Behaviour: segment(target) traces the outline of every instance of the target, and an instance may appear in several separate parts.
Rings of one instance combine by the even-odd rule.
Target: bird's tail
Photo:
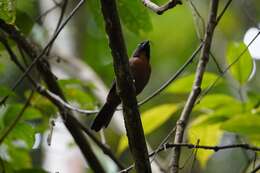
[[[94,131],[98,131],[103,127],[107,127],[112,118],[113,115],[116,109],[117,105],[113,104],[111,104],[105,103],[104,105],[99,112],[96,117],[91,127],[91,129],[96,130]]]

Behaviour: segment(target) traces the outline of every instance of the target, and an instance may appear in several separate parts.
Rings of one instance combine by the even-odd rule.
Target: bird
[[[136,95],[140,94],[147,84],[149,80],[151,74],[150,55],[150,46],[149,39],[145,41],[141,42],[137,47],[133,53],[131,58],[129,60],[129,65],[133,78],[133,82],[135,87],[135,91]],[[105,103],[97,114],[97,115],[93,122],[91,126],[91,129],[97,132],[101,130],[102,128],[106,128],[109,124],[115,111],[117,107],[121,102],[119,95],[117,94],[116,87],[116,83],[117,82],[113,81],[112,86],[109,92]]]

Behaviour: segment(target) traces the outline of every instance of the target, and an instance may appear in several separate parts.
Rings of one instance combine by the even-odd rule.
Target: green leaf
[[[16,18],[16,22],[15,22],[20,31],[24,34],[27,35],[29,34],[34,24],[34,22],[30,16],[24,12],[19,10],[17,10],[16,13],[17,13]]]
[[[221,128],[224,130],[230,131],[236,133],[238,133],[244,135],[259,135],[260,129],[260,116],[258,115],[254,115],[247,113],[249,114],[245,114],[237,116],[229,120],[222,124]]]
[[[147,134],[148,134],[155,130],[168,120],[171,116],[172,114],[176,112],[179,108],[177,105],[171,104],[164,104],[159,106],[158,106],[148,110],[147,111],[143,113],[142,118],[142,122],[144,129],[144,133]],[[155,120],[157,121],[154,121]]]
[[[166,90],[166,92],[173,93],[187,93],[191,91],[193,82],[194,80],[195,74],[190,74],[192,75],[185,76],[177,80],[170,85]],[[210,86],[218,77],[218,76],[212,73],[206,72],[208,73],[205,73],[203,78],[202,87],[201,85],[202,90]],[[218,84],[223,80],[221,80],[216,84]]]
[[[67,80],[60,80],[59,82],[61,85],[65,94],[66,94],[66,97],[70,102],[75,103],[75,102],[79,104],[80,104],[81,107],[85,109],[93,109],[95,106],[95,102],[92,96],[85,91],[84,89],[85,89],[81,81],[73,79],[69,79]]]
[[[231,104],[239,104],[239,102],[237,100],[230,96],[223,94],[210,94],[212,95],[207,95],[201,100],[199,104],[197,104],[195,108],[196,110],[203,109],[212,109],[216,110],[216,108],[228,106],[226,105]]]
[[[248,80],[252,71],[253,67],[253,60],[250,55],[249,51],[247,50],[240,58],[236,63],[232,65],[229,71],[230,73],[240,84],[241,85],[245,84]],[[246,45],[242,42],[233,42],[228,45],[227,52],[227,60],[228,64],[232,64],[241,54],[246,48]]]
[[[188,138],[189,142],[196,144],[198,139],[199,141],[200,139],[200,145],[213,145],[211,146],[217,145],[223,133],[220,128],[221,123],[207,124],[205,124],[201,123],[208,119],[208,115],[202,115],[204,116],[200,116],[193,121],[188,129]],[[198,150],[197,157],[203,168],[206,164],[209,158],[214,152],[215,151],[203,150]]]
[[[194,127],[198,126],[211,125],[217,124],[221,122],[224,122],[229,119],[227,116],[223,115],[216,114],[212,113],[213,114],[206,114],[198,116],[200,117],[204,117],[204,118],[192,126],[194,126]]]
[[[46,116],[43,116],[47,118],[54,115],[57,111],[57,109],[49,100],[42,96],[37,93],[36,92],[31,100],[31,103],[32,107],[38,108],[36,109],[38,110],[44,115]]]
[[[118,3],[118,7],[121,19],[124,25],[128,29],[132,32],[136,34],[140,34],[142,32],[147,32],[151,30],[152,28],[152,26],[151,21],[147,10],[148,9],[143,7],[139,0],[119,0]]]
[[[34,143],[34,139],[35,131],[31,124],[25,123],[18,123],[13,130],[12,130],[7,138],[10,142],[14,140],[21,140],[25,142],[26,146],[23,147],[26,147],[27,149],[31,149]]]
[[[16,17],[16,1],[14,0],[1,0],[0,5],[0,18],[4,20],[6,22],[10,24],[14,24]]]
[[[168,120],[171,116],[171,115],[177,111],[179,107],[177,105],[171,104],[164,104],[159,106],[158,106],[144,112],[142,116],[142,122],[144,130],[144,134],[146,135],[149,134],[155,130]],[[121,154],[128,146],[128,141],[127,136],[123,135],[120,139],[117,151],[118,154]]]
[[[3,116],[4,120],[4,123],[7,125],[11,123],[20,113],[24,105],[22,104],[17,104],[13,103],[13,104],[7,106],[7,107],[4,112],[2,110],[1,113],[0,112],[2,118]],[[24,120],[30,120],[37,119],[42,117],[41,112],[39,110],[32,107],[27,107],[24,113],[23,114],[21,119]]]
[[[15,93],[11,91],[11,89],[5,86],[0,86],[0,97],[4,97],[8,95],[14,96],[15,94]]]
[[[28,168],[32,166],[32,163],[31,158],[29,154],[29,151],[21,148],[13,147],[12,148],[9,144],[8,150],[9,156],[10,154],[11,161],[10,161],[13,168],[16,169]]]

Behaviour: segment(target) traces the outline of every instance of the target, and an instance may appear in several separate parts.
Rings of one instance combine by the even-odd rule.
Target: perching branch
[[[158,14],[159,15],[163,14],[166,11],[170,9],[175,7],[175,6],[179,4],[180,5],[182,5],[182,1],[180,0],[170,0],[165,4],[161,6],[158,6],[158,5],[154,3],[149,0],[142,0],[143,4],[154,12]]]
[[[183,135],[187,124],[192,110],[196,101],[197,97],[200,95],[201,89],[201,85],[205,71],[206,71],[206,67],[209,60],[210,49],[212,41],[213,35],[217,20],[218,0],[211,0],[211,4],[207,28],[204,38],[204,44],[202,50],[202,54],[199,62],[197,68],[192,90],[188,98],[180,117],[176,125],[176,132],[174,142],[175,144],[181,143],[183,139]],[[171,172],[174,173],[178,173],[179,169],[179,164],[180,152],[181,152],[180,148],[174,148],[174,151],[172,161],[170,167],[171,165]]]
[[[114,64],[114,69],[116,77],[117,91],[122,101],[124,117],[127,134],[130,150],[132,154],[135,163],[136,173],[151,173],[151,168],[148,156],[148,151],[146,145],[144,133],[141,121],[140,114],[138,109],[134,86],[133,83],[133,79],[129,69],[128,57],[123,36],[119,17],[115,0],[101,0],[101,5],[107,33],[109,38],[109,45],[112,51],[113,60]]]

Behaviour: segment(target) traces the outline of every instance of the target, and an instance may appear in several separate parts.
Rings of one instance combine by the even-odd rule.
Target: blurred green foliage
[[[217,27],[211,51],[223,71],[227,67],[239,58],[238,62],[231,67],[223,77],[219,78],[220,74],[211,56],[207,71],[204,76],[202,86],[202,96],[194,108],[185,139],[194,144],[199,140],[201,145],[217,145],[223,141],[225,134],[235,134],[248,143],[254,145],[260,145],[260,139],[259,135],[260,129],[260,98],[258,78],[259,69],[249,81],[249,76],[252,75],[253,61],[249,52],[245,51],[243,55],[239,57],[246,47],[243,42],[243,38],[247,29],[255,25],[254,20],[259,23],[260,15],[260,5],[258,0],[249,1],[233,1]],[[129,58],[138,43],[144,40],[151,40],[151,55],[152,75],[148,85],[142,94],[138,96],[139,100],[150,94],[176,72],[189,57],[200,42],[195,29],[202,31],[201,19],[207,22],[208,6],[208,1],[195,0],[193,2],[202,18],[194,15],[194,9],[185,1],[183,5],[170,10],[159,16],[143,6],[140,0],[117,0],[125,41]],[[30,153],[35,140],[35,133],[42,133],[49,129],[49,120],[57,116],[57,109],[50,101],[35,93],[21,119],[0,145],[0,159],[4,166],[7,173],[14,173],[46,172],[41,169],[37,169],[33,162],[33,158]],[[76,49],[78,56],[95,71],[106,84],[110,86],[114,77],[112,60],[100,8],[100,2],[96,0],[89,0],[69,24],[74,32]],[[198,57],[192,64],[188,66],[185,72],[162,93],[141,108],[142,120],[146,138],[152,148],[156,148],[175,125],[192,86]],[[21,111],[25,101],[28,97],[31,86],[25,81],[14,93],[9,89],[21,74],[10,59],[8,55],[0,43],[0,99],[4,98],[9,93],[11,98],[0,109],[0,137],[4,134],[6,130]],[[42,26],[43,16],[39,22],[39,2],[35,0],[16,1],[12,0],[2,0],[0,4],[0,18],[16,26],[22,33],[30,38],[33,28],[35,32],[46,29]],[[78,79],[71,78],[58,81],[68,100],[71,104],[84,109],[95,109],[100,103],[93,93],[94,85],[84,83]],[[108,128],[105,133],[112,151],[118,154],[119,158],[128,165],[132,163],[129,151],[127,147],[127,137],[116,133]],[[223,154],[216,155],[213,151],[199,150],[196,156],[199,163],[198,172],[211,170],[217,166],[212,164],[212,160],[227,157]],[[170,152],[163,152],[159,154],[161,159],[166,162]],[[16,46],[12,40],[8,40],[17,55],[22,60]],[[220,10],[224,7],[226,1],[221,1]],[[160,4],[164,4],[165,0],[155,0]],[[185,152],[184,157],[188,157],[190,150]],[[103,153],[99,152],[99,156],[106,161],[103,157]],[[218,79],[213,88],[209,88]],[[222,167],[225,171],[225,165],[217,165]],[[230,158],[234,156],[230,151]],[[88,119],[85,124],[90,124]],[[260,65],[256,63],[256,69]],[[249,166],[249,162],[243,163]]]

